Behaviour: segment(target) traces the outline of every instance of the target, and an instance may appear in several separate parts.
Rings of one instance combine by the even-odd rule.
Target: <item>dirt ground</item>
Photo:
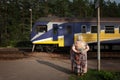
[[[1,49],[0,47],[0,60],[32,60],[37,59],[50,60],[54,60],[52,61],[56,60],[60,60],[65,61],[70,64],[70,55],[69,53],[61,52],[57,53],[59,52],[50,53],[42,52],[29,52],[19,51],[21,50],[14,48],[16,49],[9,49],[11,48],[7,49]],[[119,69],[120,64],[120,60],[119,58],[115,59],[116,58],[112,59],[113,58],[107,59],[102,59],[101,57],[101,69],[104,70],[119,71],[120,71],[120,67]],[[97,69],[97,58],[92,58],[94,59],[88,59],[88,68],[93,69]]]
[[[0,67],[1,65],[0,72],[0,80],[68,80],[68,79],[71,74],[70,69],[71,71],[71,68],[70,55],[65,53],[55,53],[37,52],[22,52],[18,52],[6,51],[8,52],[4,52],[4,54],[0,52],[1,55],[0,55],[3,59],[0,60]],[[120,71],[120,59],[101,59],[101,70],[113,71],[118,72]],[[88,70],[91,69],[97,69],[97,59],[95,58],[93,59],[88,59]]]
[[[56,60],[57,62],[57,60],[67,62],[65,63],[69,63],[69,68],[70,66],[70,62],[71,64],[70,59],[70,55],[69,54],[65,54],[51,53],[39,52],[35,52],[31,54],[31,58],[28,59],[36,59],[34,58],[38,59],[49,60],[54,60],[52,61]],[[111,58],[107,59],[101,59],[100,64],[101,62],[100,66],[102,71],[103,70],[111,71],[115,71],[119,72],[120,70],[120,66],[119,68],[120,64],[120,59],[114,59]],[[96,69],[97,71],[97,62],[98,62],[97,58],[91,59],[92,58],[88,59],[88,69]]]

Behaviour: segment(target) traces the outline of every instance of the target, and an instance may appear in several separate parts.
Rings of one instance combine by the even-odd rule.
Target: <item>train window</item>
[[[97,26],[91,26],[91,33],[97,33]]]
[[[36,27],[36,32],[38,33],[41,32],[39,33],[46,32],[47,32],[47,26],[45,25],[40,25]]]
[[[54,35],[57,34],[58,30],[57,32],[58,28],[59,27],[53,27],[53,33]]]
[[[120,25],[119,27],[119,34],[120,32]]]
[[[114,33],[114,26],[105,26],[105,33]]]
[[[67,33],[70,34],[72,33],[72,29],[70,25],[68,25],[66,29],[67,29]]]
[[[81,29],[81,33],[86,33],[86,26],[82,26]]]

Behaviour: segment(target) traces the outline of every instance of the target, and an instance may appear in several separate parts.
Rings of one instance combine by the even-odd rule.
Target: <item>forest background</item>
[[[62,17],[86,18],[90,18],[98,16],[97,15],[97,9],[95,8],[95,4],[97,0],[72,0],[74,1],[68,0],[0,0],[0,47],[22,47],[22,46],[26,47],[30,47],[32,45],[28,45],[30,44],[30,38],[31,30],[30,32],[31,24],[31,16],[32,18],[32,23],[33,25],[35,21],[41,17],[55,16]],[[114,1],[111,2],[110,0],[106,1],[102,0],[100,0],[101,13],[101,17],[120,17],[120,3],[117,3]]]

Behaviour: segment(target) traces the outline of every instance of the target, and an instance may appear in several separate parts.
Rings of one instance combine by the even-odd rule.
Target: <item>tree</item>
[[[53,11],[54,9],[53,13],[57,16],[63,17],[67,17],[69,14],[69,0],[56,0],[56,3],[54,5]]]
[[[52,16],[67,17],[84,18],[92,17],[96,17],[97,11],[95,8],[95,4],[97,0],[91,1],[91,2],[88,0],[73,0],[73,2],[72,2],[69,0],[0,0],[0,36],[0,46],[7,46],[14,45],[21,41],[30,41],[30,13],[29,9],[32,9],[32,14],[33,20],[32,18],[33,24],[38,18],[42,17],[46,17],[50,15]],[[110,2],[110,0],[106,1],[102,0],[100,0],[101,12],[101,17],[120,17],[120,3],[118,4],[115,2]]]

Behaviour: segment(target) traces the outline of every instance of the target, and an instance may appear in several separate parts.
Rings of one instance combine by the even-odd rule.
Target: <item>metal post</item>
[[[98,27],[97,39],[98,43],[98,62],[97,67],[98,65],[98,71],[100,71],[100,65],[101,67],[100,62],[100,31],[101,33],[100,28],[100,5],[97,9],[98,13],[98,17],[97,21]]]
[[[35,47],[35,43],[34,45],[33,43],[32,52],[34,52]]]
[[[32,31],[32,9],[29,9],[30,13],[30,31]]]

